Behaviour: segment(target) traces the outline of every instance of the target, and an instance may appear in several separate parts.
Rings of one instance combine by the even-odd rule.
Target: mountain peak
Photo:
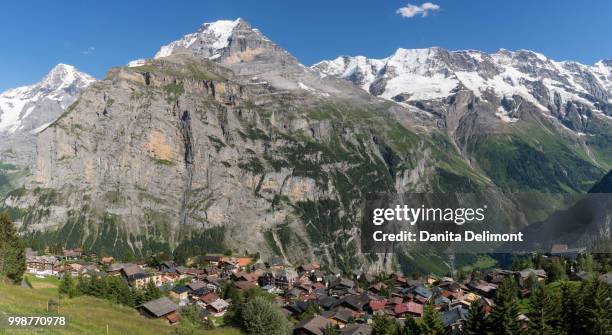
[[[222,50],[228,47],[232,33],[238,25],[248,28],[251,28],[241,17],[234,20],[220,20],[213,22],[202,24],[198,30],[194,33],[188,34],[179,39],[161,47],[154,57],[155,59],[169,56],[177,51],[181,49],[189,49],[201,51],[204,57],[212,59],[218,58],[221,54]]]
[[[6,132],[13,133],[20,131],[28,132],[36,129],[52,121],[61,114],[64,109],[75,100],[80,92],[97,80],[91,76],[79,71],[73,66],[61,63],[51,69],[40,82],[33,85],[12,89],[0,94],[0,133]]]
[[[59,90],[67,88],[74,85],[81,87],[87,86],[95,81],[96,79],[89,75],[78,70],[74,66],[62,63],[60,63],[53,67],[49,72],[37,86],[43,89],[50,90]]]

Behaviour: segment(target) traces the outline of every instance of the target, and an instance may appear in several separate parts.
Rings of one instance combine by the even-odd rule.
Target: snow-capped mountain
[[[593,67],[570,61],[559,62],[550,59],[539,53],[523,50],[514,52],[502,49],[493,54],[476,51],[450,51],[439,48],[427,49],[398,49],[392,56],[382,59],[369,59],[363,56],[351,57],[344,56],[315,64],[311,68],[320,73],[322,77],[331,76],[346,79],[363,88],[372,94],[386,99],[413,104],[418,101],[444,99],[461,90],[468,90],[481,99],[489,100],[499,106],[498,117],[507,122],[517,121],[517,117],[512,115],[512,108],[507,102],[517,96],[529,102],[537,108],[563,118],[572,110],[577,110],[581,118],[587,118],[589,113],[595,113],[608,117],[612,116],[612,61],[599,61]]]
[[[169,44],[161,47],[154,57],[155,59],[169,56],[181,48],[186,49],[198,50],[203,57],[213,59],[220,57],[225,48],[229,46],[231,36],[233,31],[242,20],[237,18],[236,20],[221,20],[211,23],[205,23],[199,28],[197,32],[185,35],[180,39]]]
[[[67,107],[75,101],[81,91],[95,81],[93,77],[79,71],[74,66],[63,64],[57,64],[39,83],[8,90],[0,94],[0,160],[7,160],[19,162],[28,161],[31,155],[31,150],[23,146],[29,146],[32,142],[32,138],[60,116]],[[5,152],[8,148],[12,149],[10,153]]]
[[[263,84],[270,84],[278,88],[306,91],[324,96],[331,94],[346,94],[346,90],[329,90],[329,83],[323,86],[317,73],[304,66],[295,58],[241,18],[234,20],[222,20],[201,25],[197,31],[186,35],[179,39],[161,47],[153,59],[158,59],[180,54],[188,54],[207,59],[219,63],[240,75],[249,77],[254,83]],[[133,67],[143,65],[147,60],[138,59],[127,64]]]

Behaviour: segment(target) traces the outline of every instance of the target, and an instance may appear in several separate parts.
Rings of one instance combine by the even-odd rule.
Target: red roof
[[[406,314],[406,313],[418,316],[422,316],[423,312],[423,306],[424,305],[413,302],[406,302],[408,303],[403,303],[395,306],[394,311],[395,314],[399,316],[399,315]]]
[[[209,304],[219,299],[219,297],[216,293],[212,292],[211,292],[199,298],[201,299],[200,300],[207,304]]]
[[[179,314],[175,312],[172,313],[167,315],[166,318],[169,322],[173,324],[179,321],[180,321],[181,318]]]
[[[391,304],[401,304],[403,301],[404,300],[400,297],[392,297],[389,302]]]
[[[374,311],[382,310],[385,306],[387,303],[387,299],[382,299],[384,300],[373,300],[369,302],[370,308]]]

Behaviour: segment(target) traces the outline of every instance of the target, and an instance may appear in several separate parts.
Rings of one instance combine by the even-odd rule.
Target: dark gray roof
[[[348,325],[339,332],[343,335],[371,335],[373,330],[371,326],[364,324],[352,324]]]
[[[146,309],[148,312],[157,317],[160,317],[176,311],[178,306],[166,297],[163,297],[158,299],[150,301],[139,306],[140,307]]]
[[[468,319],[469,313],[468,309],[463,308],[454,308],[444,312],[441,314],[441,318],[442,324],[446,327],[455,323],[460,320],[464,321]]]
[[[294,330],[305,329],[311,333],[317,335],[322,335],[324,330],[331,322],[327,319],[319,315],[314,316],[306,319],[297,324],[294,328]]]

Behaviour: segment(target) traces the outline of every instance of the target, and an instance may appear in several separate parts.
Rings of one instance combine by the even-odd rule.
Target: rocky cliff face
[[[466,192],[487,188],[558,190],[584,190],[586,182],[600,178],[607,161],[593,158],[601,152],[592,148],[590,157],[575,136],[544,130],[555,125],[537,112],[535,103],[517,95],[512,101],[521,105],[521,122],[505,122],[490,110],[493,93],[454,89],[444,98],[413,103],[400,103],[378,98],[342,79],[325,77],[303,65],[241,19],[203,25],[197,32],[163,47],[153,60],[141,61],[110,70],[104,79],[91,85],[65,113],[39,134],[35,170],[26,187],[12,192],[5,202],[19,222],[21,230],[33,239],[84,247],[102,253],[122,256],[164,251],[182,255],[229,250],[237,252],[260,252],[266,257],[277,253],[292,263],[315,258],[328,265],[351,269],[365,263],[390,268],[393,262],[366,258],[359,253],[359,228],[362,196],[377,192],[443,191],[457,190]]]

